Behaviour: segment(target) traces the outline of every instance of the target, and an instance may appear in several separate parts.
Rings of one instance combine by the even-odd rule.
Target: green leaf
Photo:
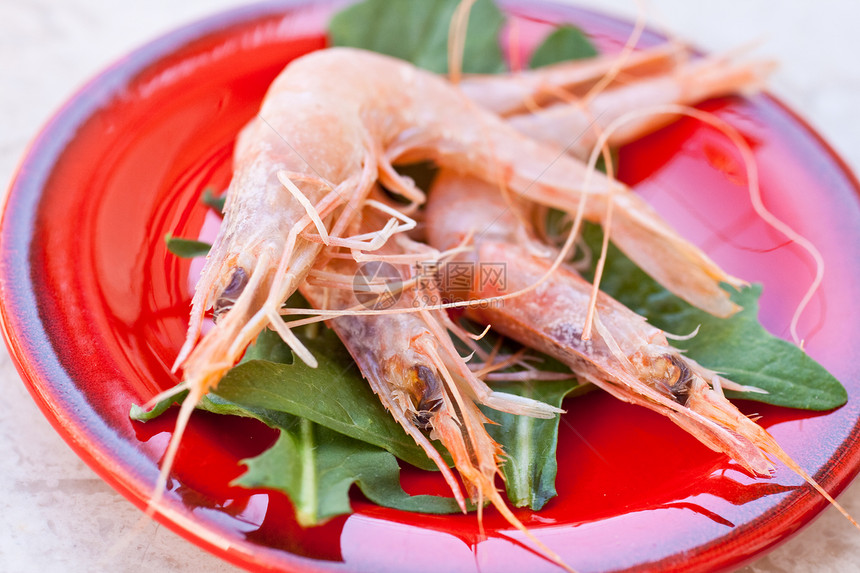
[[[541,419],[504,413],[482,407],[483,413],[498,425],[488,424],[486,427],[492,438],[503,446],[506,456],[502,469],[505,478],[508,500],[517,507],[529,507],[534,510],[540,510],[549,499],[557,495],[555,484],[557,469],[556,452],[561,415],[550,419]],[[581,394],[589,390],[590,385],[578,385],[577,380],[555,380],[551,381],[534,381],[518,383],[507,383],[498,389],[511,393],[539,400],[560,408],[565,397]]]
[[[289,365],[293,363],[294,359],[293,354],[289,347],[285,344],[277,333],[268,329],[264,329],[258,336],[254,343],[248,347],[241,361],[243,363],[255,360],[262,360],[270,362]]]
[[[311,368],[300,361],[288,365],[256,360],[243,363],[230,370],[220,382],[216,391],[217,396],[247,409],[262,408],[302,417],[358,440],[378,446],[413,465],[425,469],[436,469],[435,465],[424,452],[383,407],[361,375],[351,357],[332,331],[326,330],[316,338],[304,340],[309,350],[320,359],[318,368]]]
[[[481,411],[494,423],[485,426],[491,437],[503,447],[506,459],[501,467],[505,480],[508,500],[516,506],[539,510],[550,499],[556,495],[555,480],[557,472],[556,451],[560,415],[549,419],[540,419],[509,414],[481,406]],[[588,384],[580,385],[575,378],[564,380],[538,380],[492,383],[495,390],[535,399],[560,408],[564,398],[580,395],[594,388]],[[509,356],[521,350],[522,346],[491,331],[475,342],[488,352],[495,350],[500,356]],[[556,359],[531,351],[537,360],[534,365],[542,372],[572,375],[570,368]],[[483,328],[463,318],[460,322],[461,327],[472,333],[482,332]],[[459,351],[463,356],[471,350],[459,341],[454,341]],[[500,371],[504,373],[515,373],[524,369],[516,365]]]
[[[580,29],[569,25],[558,27],[549,35],[534,52],[530,61],[530,68],[536,68],[570,60],[583,59],[595,57],[598,53],[596,49],[589,39]]]
[[[366,0],[347,8],[335,15],[328,24],[331,45],[356,47],[400,58],[428,70],[439,73],[448,73],[448,32],[451,18],[460,0]],[[504,21],[503,15],[491,0],[478,0],[473,6],[470,13],[463,58],[463,71],[469,73],[498,73],[506,70],[499,43],[499,34]]]
[[[381,447],[403,460],[421,469],[436,470],[436,465],[391,416],[370,389],[351,357],[335,334],[327,329],[315,337],[309,338],[297,332],[310,351],[319,358],[319,367],[311,368],[300,361],[290,364],[270,362],[259,358],[292,358],[292,354],[276,333],[264,331],[248,352],[253,359],[243,361],[227,373],[216,389],[204,397],[197,407],[210,412],[256,418],[273,427],[289,426],[282,416],[300,416],[358,440]],[[187,396],[187,391],[161,401],[148,411],[133,404],[130,414],[131,419],[145,422],[158,416],[173,404],[179,404]],[[443,458],[451,459],[447,452],[443,452]]]
[[[447,513],[458,512],[459,508],[453,498],[425,495],[410,496],[400,487],[400,469],[394,456],[379,448],[353,439],[313,423],[306,419],[300,420],[290,429],[282,429],[280,437],[274,446],[257,457],[242,461],[249,470],[233,482],[244,487],[276,489],[285,492],[293,503],[299,523],[304,526],[314,525],[334,516],[351,512],[349,490],[353,483],[357,484],[366,497],[377,504],[398,509],[428,513]]]
[[[226,200],[226,194],[220,194],[216,195],[216,192],[211,187],[207,187],[204,191],[201,199],[203,203],[214,210],[219,213],[223,213]]]
[[[278,428],[290,426],[295,418],[287,414],[264,408],[248,408],[239,406],[220,397],[213,393],[204,396],[196,406],[198,409],[222,415],[231,415],[255,418],[272,427]],[[129,417],[134,421],[146,422],[156,418],[165,412],[170,406],[182,404],[188,394],[186,390],[160,401],[148,411],[134,403],[131,407]]]
[[[392,454],[376,446],[348,437],[300,417],[266,408],[241,406],[211,392],[197,405],[198,409],[220,414],[255,418],[281,431],[277,443],[258,456],[242,461],[249,469],[233,482],[244,487],[274,489],[287,494],[295,506],[298,522],[304,526],[315,525],[330,517],[351,512],[348,493],[352,484],[356,483],[367,498],[381,506],[426,513],[453,513],[461,511],[454,498],[426,495],[408,495],[400,484],[400,467]],[[158,416],[173,404],[180,404],[189,393],[185,391],[160,402],[149,412],[135,405],[131,412],[132,419],[145,422]]]
[[[690,340],[670,342],[685,351],[690,358],[740,384],[753,386],[765,390],[767,394],[747,392],[727,392],[727,396],[758,401],[781,406],[812,410],[827,410],[845,405],[848,393],[835,377],[796,346],[767,332],[758,320],[758,301],[762,290],[760,284],[732,292],[732,300],[744,308],[730,318],[720,319],[694,307],[671,294],[649,277],[616,248],[611,246],[600,288],[644,317],[656,326],[670,333],[687,334],[700,327],[698,334]],[[586,232],[587,242],[598,252],[601,233],[599,228],[592,226]],[[729,292],[731,287],[724,285]]]
[[[162,414],[170,407],[174,404],[181,404],[189,392],[187,390],[165,399],[161,400],[149,410],[147,410],[136,404],[132,404],[129,414],[130,418],[135,421],[146,422],[156,418]]]
[[[205,256],[211,248],[209,244],[201,241],[178,238],[174,237],[168,232],[164,238],[168,251],[177,256],[183,258],[192,258],[200,256]]]

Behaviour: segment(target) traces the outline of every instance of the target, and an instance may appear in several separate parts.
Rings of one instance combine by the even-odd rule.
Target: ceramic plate
[[[150,494],[175,420],[171,414],[144,425],[129,421],[128,408],[177,382],[169,369],[183,340],[190,298],[189,264],[166,253],[163,235],[198,236],[206,215],[197,198],[205,187],[225,188],[229,180],[232,148],[237,131],[254,114],[267,85],[290,60],[325,45],[324,30],[332,4],[281,1],[231,11],[177,30],[122,59],[71,99],[32,144],[7,197],[3,216],[0,276],[4,333],[23,379],[53,426],[104,479],[141,508]],[[827,502],[782,467],[769,479],[753,479],[724,457],[709,451],[662,417],[594,393],[569,402],[560,437],[558,496],[539,513],[522,510],[516,514],[539,537],[581,572],[648,568],[691,571],[736,566],[786,538],[823,509]],[[531,551],[494,511],[485,517],[486,537],[480,536],[475,515],[427,516],[377,507],[354,495],[354,513],[306,530],[296,524],[289,501],[283,495],[229,486],[243,470],[237,461],[264,451],[277,436],[256,422],[195,413],[179,453],[161,521],[192,541],[237,564],[254,569],[318,571],[552,571],[556,568]],[[824,415],[745,403],[797,461],[835,494],[858,472],[857,422],[860,373],[854,348],[860,336],[860,323],[841,320],[860,295],[860,207],[856,181],[827,145],[795,115],[769,96],[713,100],[704,106],[740,129],[755,150],[766,205],[821,249],[826,265],[825,279],[799,325],[808,352],[848,386],[848,405]],[[717,132],[685,120],[620,151],[621,176],[732,274],[765,284],[761,320],[770,331],[786,337],[790,316],[815,273],[808,255],[764,224],[751,209],[738,154]],[[630,29],[628,24],[574,8],[532,2],[505,6],[520,22],[521,49],[528,52],[556,22],[573,22],[585,28],[603,50],[616,49]],[[407,471],[403,481],[408,491],[445,492],[437,476]]]

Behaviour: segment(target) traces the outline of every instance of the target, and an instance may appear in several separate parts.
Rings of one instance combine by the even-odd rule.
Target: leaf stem
[[[297,511],[297,518],[300,524],[305,525],[317,524],[318,518],[318,505],[316,466],[316,447],[313,428],[313,422],[305,418],[300,418],[300,449],[302,460],[301,466],[300,495],[302,509]]]

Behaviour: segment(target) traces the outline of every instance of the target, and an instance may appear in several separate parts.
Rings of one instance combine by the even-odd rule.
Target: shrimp
[[[541,107],[571,98],[584,96],[592,89],[618,65],[617,55],[607,55],[597,57],[560,63],[533,70],[529,70],[509,75],[472,75],[462,79],[458,86],[468,97],[483,107],[503,117],[515,116],[533,111],[534,107]],[[668,43],[631,53],[622,64],[616,80],[623,83],[645,77],[668,72],[691,55],[686,47],[678,43]]]
[[[509,123],[521,132],[538,140],[555,143],[577,157],[586,158],[596,143],[601,132],[629,111],[670,104],[689,106],[708,99],[742,92],[751,93],[760,89],[765,79],[774,67],[774,63],[766,60],[735,63],[725,56],[713,56],[698,60],[685,62],[663,73],[652,75],[625,85],[616,85],[592,97],[586,96],[567,103],[557,103],[534,113],[518,115],[508,118]],[[621,128],[613,131],[607,141],[610,146],[619,146],[639,138],[672,122],[676,117],[666,113],[643,116],[634,121],[625,122]]]
[[[445,311],[425,310],[419,312],[372,315],[343,315],[328,322],[352,356],[374,392],[393,417],[437,465],[462,510],[466,512],[466,504],[460,487],[450,469],[423,432],[430,432],[430,437],[441,441],[451,455],[471,501],[481,510],[484,500],[489,500],[508,522],[524,533],[553,561],[567,568],[558,556],[533,536],[508,508],[494,484],[503,453],[501,447],[491,438],[483,426],[488,421],[475,404],[481,403],[501,411],[549,419],[560,413],[559,409],[524,397],[493,391],[473,374],[455,349],[446,329],[453,326]],[[320,309],[346,310],[357,305],[352,282],[359,265],[351,258],[320,258],[321,270],[314,269],[299,290],[313,306]],[[433,256],[428,248],[399,235],[389,241],[375,254],[382,260],[396,260],[411,251],[424,256]],[[422,305],[418,297],[436,294],[412,287],[398,293],[399,299],[393,308],[412,308]],[[370,209],[362,211],[361,230],[369,232],[382,226]],[[386,297],[384,306],[391,302],[389,288],[398,285],[384,284],[376,285]],[[377,306],[379,299],[364,300],[364,306]],[[397,271],[408,276],[409,267]]]
[[[475,102],[506,118],[510,124],[523,133],[537,140],[554,143],[571,155],[586,159],[603,130],[627,112],[664,104],[692,105],[708,99],[741,92],[751,93],[759,90],[776,63],[768,60],[735,62],[731,53],[692,60],[689,50],[676,42],[634,52],[620,62],[619,73],[611,77],[606,90],[599,90],[599,83],[619,64],[615,55],[558,64],[509,76],[480,76],[468,78],[459,84],[463,92]],[[607,142],[611,146],[618,146],[640,138],[674,120],[670,114],[652,114],[627,123],[613,132]]]
[[[642,406],[666,416],[709,448],[725,454],[755,476],[769,476],[774,468],[768,456],[773,456],[802,477],[856,526],[855,522],[816,481],[811,478],[777,443],[770,434],[741,412],[724,397],[722,389],[750,391],[754,389],[736,384],[701,366],[669,345],[665,333],[603,292],[597,298],[596,336],[588,340],[582,340],[582,330],[591,294],[591,285],[571,269],[560,267],[534,289],[503,301],[500,305],[469,308],[469,316],[526,345],[541,351],[565,363],[578,375],[621,400]],[[477,229],[484,231],[475,238],[476,250],[459,256],[506,265],[506,290],[517,291],[539,282],[551,267],[551,261],[535,256],[535,250],[519,243],[536,241],[531,229],[498,199],[498,190],[481,181],[443,173],[436,178],[427,209],[430,244],[441,249]],[[475,284],[471,292],[454,294],[479,299],[490,298],[503,293],[493,284]]]
[[[349,247],[364,244],[360,239],[343,235],[376,180],[418,205],[425,196],[411,181],[396,174],[392,162],[427,160],[445,168],[492,181],[504,175],[513,191],[548,205],[574,211],[583,192],[594,198],[585,216],[600,221],[611,189],[609,180],[599,181],[590,190],[581,189],[587,167],[572,158],[558,157],[555,149],[528,139],[491,112],[481,109],[444,79],[399,60],[361,50],[338,48],[314,52],[291,62],[270,86],[260,111],[239,136],[234,156],[234,174],[228,189],[224,220],[205,264],[193,297],[187,337],[173,367],[183,367],[183,382],[153,400],[187,389],[189,393],[181,408],[174,433],[166,452],[150,508],[154,507],[164,489],[182,435],[195,405],[223,376],[262,329],[271,325],[303,361],[313,366],[316,360],[282,322],[277,310],[307,274],[324,245]],[[639,197],[629,192],[615,197],[615,243],[668,288],[693,303],[718,314],[730,313],[735,309],[719,282],[738,283],[678,235]],[[216,320],[214,328],[200,341],[204,313],[212,307]],[[674,280],[677,268],[686,269],[682,281]],[[558,168],[553,174],[547,172],[548,164]]]

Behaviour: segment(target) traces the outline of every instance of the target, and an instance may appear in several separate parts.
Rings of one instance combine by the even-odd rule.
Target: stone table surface
[[[0,570],[12,572],[56,572],[169,570],[183,573],[229,571],[237,569],[188,543],[165,528],[150,521],[108,564],[101,559],[113,542],[138,523],[141,513],[88,469],[53,430],[30,397],[4,349],[0,351],[0,490],[7,493],[0,498]],[[65,99],[92,76],[130,50],[182,24],[237,4],[236,0],[136,0],[123,2],[107,0],[3,0],[0,4],[0,183],[5,189],[29,141]],[[722,50],[758,40],[757,54],[773,56],[782,63],[769,88],[814,125],[856,171],[860,165],[860,120],[854,107],[860,88],[860,34],[855,27],[860,20],[860,2],[829,0],[813,3],[804,1],[730,0],[715,3],[657,0],[647,4],[650,20],[707,50]],[[783,545],[742,570],[746,573],[860,571],[860,534],[830,507],[818,520]],[[633,0],[590,0],[583,3],[628,16],[637,12]],[[860,516],[860,484],[853,484],[840,499],[855,516]]]

